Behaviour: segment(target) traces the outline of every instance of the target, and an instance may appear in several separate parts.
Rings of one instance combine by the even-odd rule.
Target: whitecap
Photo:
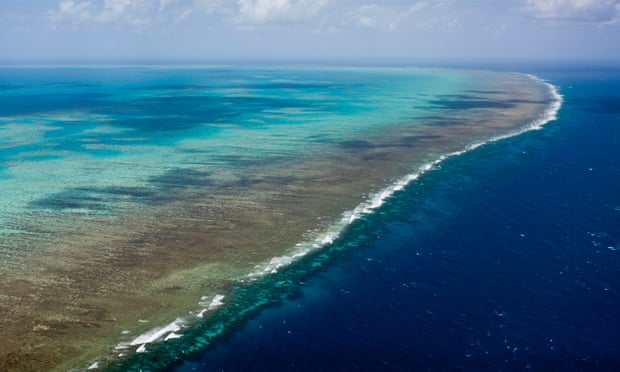
[[[174,332],[172,332],[166,336],[164,340],[165,341],[167,341],[171,339],[175,339],[183,337],[182,336],[182,334],[178,334]]]
[[[185,321],[181,318],[177,318],[176,320],[163,327],[157,327],[150,330],[133,339],[128,345],[134,346],[139,345],[145,346],[143,345],[154,342],[159,340],[165,336],[166,334],[173,333],[180,330]]]
[[[226,297],[223,295],[216,294],[212,299],[210,302],[206,302],[210,298],[207,296],[203,296],[202,295],[201,300],[198,304],[205,307],[202,310],[196,314],[197,317],[202,318],[204,317],[204,313],[208,311],[211,311],[223,305],[224,304],[223,299]]]

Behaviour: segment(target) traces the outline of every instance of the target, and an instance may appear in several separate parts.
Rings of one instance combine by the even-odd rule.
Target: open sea
[[[133,67],[2,67],[0,75],[0,370],[21,370],[47,366],[118,370],[224,371],[273,370],[522,370],[615,370],[620,361],[620,69],[531,69],[532,76],[484,71],[433,69],[294,67]]]

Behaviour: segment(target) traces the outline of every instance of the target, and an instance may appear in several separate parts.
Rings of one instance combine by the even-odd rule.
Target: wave
[[[548,107],[538,118],[519,130],[467,145],[464,149],[448,153],[440,156],[435,160],[419,167],[417,171],[406,175],[383,189],[370,195],[367,199],[352,210],[344,212],[338,220],[321,231],[313,231],[308,233],[312,238],[298,243],[285,255],[274,257],[268,262],[258,265],[244,278],[239,282],[255,281],[266,276],[272,275],[311,253],[327,247],[343,234],[347,228],[357,220],[374,212],[388,201],[392,196],[406,187],[427,172],[439,168],[439,164],[447,159],[459,156],[487,144],[513,137],[532,130],[539,130],[546,124],[557,119],[557,115],[563,103],[563,98],[556,86],[534,75],[525,75],[546,86],[552,101]],[[147,346],[151,344],[155,345],[173,339],[183,337],[182,331],[188,329],[192,323],[199,322],[204,318],[204,314],[215,310],[223,305],[224,295],[216,294],[214,297],[203,296],[198,303],[200,309],[183,318],[179,318],[167,325],[151,329],[127,342],[120,342],[116,347],[117,358],[123,358],[131,348],[136,353],[148,352]],[[106,358],[94,362],[88,369],[100,369],[100,362]]]

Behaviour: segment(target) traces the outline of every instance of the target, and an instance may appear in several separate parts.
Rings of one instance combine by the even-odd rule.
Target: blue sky
[[[154,62],[161,61],[194,62],[256,61],[362,63],[366,62],[447,63],[479,63],[541,61],[593,61],[620,62],[620,0],[383,0],[379,1],[327,0],[0,0],[0,62]]]

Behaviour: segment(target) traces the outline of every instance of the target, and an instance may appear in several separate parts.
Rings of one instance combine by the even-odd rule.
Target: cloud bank
[[[296,23],[315,16],[328,5],[329,0],[238,0],[237,5],[238,11],[236,21],[240,23],[255,24],[262,24],[271,22]]]
[[[534,17],[559,20],[604,23],[614,22],[619,19],[620,13],[620,0],[526,0],[525,10]]]
[[[88,0],[79,1],[73,0],[61,0],[55,10],[49,11],[55,21],[69,20],[75,23],[97,22],[102,23],[125,23],[139,25],[185,19],[191,14],[202,14],[206,16],[217,15],[231,24],[248,25],[260,25],[272,23],[285,24],[302,23],[316,16],[330,4],[330,0],[162,0],[158,2],[146,0],[106,0],[102,1]]]
[[[193,16],[252,30],[263,25],[281,24],[288,25],[295,24],[306,25],[315,23],[326,29],[354,27],[372,30],[394,30],[413,26],[424,31],[448,23],[454,24],[467,22],[472,13],[492,13],[500,9],[513,14],[515,9],[535,19],[601,24],[615,24],[620,18],[620,0],[508,0],[503,4],[485,2],[477,7],[467,3],[450,0],[384,1],[324,0],[118,0],[60,0],[50,13],[56,22],[69,20],[75,24],[91,22],[141,25],[183,21]]]
[[[49,56],[62,60],[76,57],[95,60],[99,58],[147,60],[161,58],[194,60],[211,59],[242,60],[246,58],[297,59],[389,58],[440,60],[459,57],[473,60],[493,58],[502,59],[535,57],[539,59],[611,57],[620,59],[620,49],[616,46],[620,37],[620,0],[503,0],[499,1],[427,0],[27,0],[0,0],[0,55],[6,60],[44,59]]]

